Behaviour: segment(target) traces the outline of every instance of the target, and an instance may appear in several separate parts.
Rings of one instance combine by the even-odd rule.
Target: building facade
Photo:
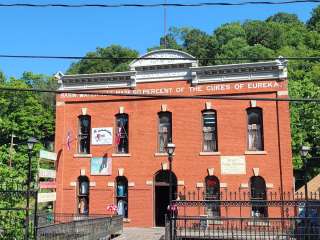
[[[184,199],[188,191],[199,190],[204,192],[205,199],[219,199],[220,192],[249,191],[252,199],[262,197],[266,200],[268,191],[291,191],[293,186],[289,108],[288,103],[284,101],[266,101],[270,99],[288,97],[286,60],[279,58],[274,61],[210,66],[199,66],[195,58],[184,52],[165,49],[148,53],[130,64],[130,71],[122,72],[70,75],[63,75],[60,80],[60,89],[68,92],[57,95],[56,120],[56,150],[58,154],[57,175],[57,198],[55,209],[56,213],[108,214],[112,205],[117,206],[118,214],[122,214],[130,226],[163,226],[169,197],[168,176],[168,156],[165,150],[166,142],[173,142],[176,146],[173,158],[173,198]],[[249,216],[275,216],[277,212],[270,212],[265,208],[254,207],[245,213]],[[207,210],[207,214],[214,216],[221,216],[225,214],[218,206]]]

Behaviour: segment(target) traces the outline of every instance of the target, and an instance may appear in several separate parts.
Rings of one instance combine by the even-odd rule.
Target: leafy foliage
[[[42,143],[47,137],[54,135],[54,113],[51,99],[51,105],[45,94],[36,94],[29,92],[0,91],[0,190],[21,190],[25,190],[28,171],[28,154],[26,144],[26,140],[32,136],[36,137],[40,142],[35,147],[32,159],[32,179],[34,179],[36,170],[38,166],[37,161],[38,157],[36,153],[42,148]],[[25,218],[25,211],[0,211],[1,231],[0,238],[9,239],[22,239],[24,218]],[[45,89],[54,84],[53,80],[41,75],[35,75],[31,73],[25,73],[21,79],[4,79],[0,83],[0,87],[21,88],[26,89],[34,87],[37,88],[41,87]],[[17,192],[8,194],[0,191],[0,209],[25,207],[26,197],[22,194]],[[10,147],[11,137],[13,133],[16,137],[14,139],[14,146]]]
[[[128,64],[132,60],[112,59],[108,60],[102,59],[98,59],[92,60],[84,59],[76,63],[73,63],[67,72],[69,74],[75,74],[94,73],[101,72],[120,71],[124,71],[128,70]],[[118,45],[112,45],[108,47],[104,48],[98,47],[95,52],[90,52],[86,54],[86,57],[99,58],[104,58],[102,57],[111,58],[134,58],[138,56],[138,52],[127,48],[122,47]]]

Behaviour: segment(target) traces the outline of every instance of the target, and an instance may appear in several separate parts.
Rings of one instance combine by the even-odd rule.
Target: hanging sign
[[[221,174],[242,174],[246,174],[246,163],[245,156],[221,156]]]
[[[56,201],[56,192],[51,192],[49,193],[38,193],[38,203],[50,202],[55,201]]]
[[[56,153],[43,150],[40,150],[40,159],[43,160],[52,161],[56,161],[57,157],[57,154]]]
[[[56,182],[54,181],[46,181],[42,182],[39,182],[39,188],[42,189],[55,189],[56,187]]]
[[[111,127],[105,127],[101,128],[92,128],[92,145],[108,145],[112,144],[113,140],[113,128]]]
[[[91,159],[91,175],[111,175],[112,171],[112,158],[100,157],[94,157],[92,158]]]
[[[42,178],[56,178],[56,171],[54,170],[44,169],[40,168],[39,171],[39,177]]]

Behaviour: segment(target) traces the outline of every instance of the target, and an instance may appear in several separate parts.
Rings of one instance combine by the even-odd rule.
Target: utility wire
[[[39,55],[18,55],[0,54],[0,58],[12,58],[35,59],[50,59],[73,60],[127,60],[204,60],[202,61],[209,60],[215,61],[232,60],[236,61],[247,60],[255,61],[266,60],[272,60],[279,59],[279,57],[267,57],[269,58],[263,57],[254,58],[244,57],[229,57],[207,58],[197,58],[187,57],[183,58],[167,57],[89,57],[83,56],[85,57],[75,56],[61,56]],[[281,59],[290,60],[301,60],[318,61],[320,60],[320,56],[316,56],[310,57],[307,56],[303,57],[283,57],[282,55]]]
[[[320,103],[320,99],[316,98],[279,98],[245,97],[234,96],[222,95],[201,95],[191,96],[169,95],[143,94],[119,93],[103,92],[99,92],[83,90],[82,91],[78,90],[54,90],[34,89],[18,88],[14,88],[0,87],[0,92],[4,91],[13,92],[29,92],[44,93],[65,94],[63,93],[72,94],[79,94],[99,96],[130,97],[134,97],[152,99],[209,99],[222,100],[241,101],[254,100],[259,101],[288,102],[305,103],[303,102],[314,103]],[[109,91],[112,89],[106,89]]]
[[[0,3],[0,7],[26,7],[47,8],[51,7],[72,8],[110,8],[133,7],[145,8],[166,7],[194,7],[217,6],[233,6],[256,5],[281,5],[303,3],[319,3],[320,0],[288,0],[286,1],[277,1],[279,2],[271,1],[254,1],[232,2],[212,2],[190,3],[165,3],[143,4],[130,3],[124,4],[126,3],[110,4],[99,4],[95,3],[89,4],[75,4],[53,3],[40,4],[26,3]]]

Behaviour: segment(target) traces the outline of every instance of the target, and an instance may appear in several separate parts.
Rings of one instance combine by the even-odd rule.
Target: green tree
[[[5,81],[5,77],[4,73],[0,70],[0,84],[3,84]]]
[[[303,23],[301,22],[296,14],[291,14],[283,12],[280,12],[267,18],[266,22],[274,22],[286,24],[292,24],[303,25]]]
[[[29,137],[34,136],[41,142],[35,146],[35,152],[38,152],[42,145],[41,143],[46,137],[54,134],[54,112],[47,108],[39,94],[35,94],[31,92],[17,91],[8,91],[0,90],[0,180],[1,184],[0,187],[4,187],[8,190],[20,190],[25,189],[28,171],[28,159],[26,141]],[[25,211],[10,211],[10,215],[5,211],[0,211],[0,217],[2,222],[1,227],[5,234],[5,239],[22,239]],[[0,208],[15,208],[25,206],[26,197],[22,194],[8,194],[0,193]],[[10,78],[0,82],[0,86],[3,87],[22,89],[30,89],[34,83],[30,83],[25,79],[26,75],[20,79]],[[32,162],[32,179],[34,179],[37,167],[37,156],[35,153]],[[11,134],[16,134],[14,150],[10,151]],[[9,163],[10,158],[12,163],[10,167]],[[30,73],[30,76],[34,75]]]
[[[285,41],[284,35],[285,31],[282,24],[281,23],[260,21],[255,20],[253,21],[247,21],[243,24],[243,28],[245,29],[247,41],[248,41],[249,45],[260,44],[268,48],[275,50],[280,48],[284,45]]]
[[[97,73],[116,71],[124,71],[129,70],[128,64],[133,60],[129,59],[120,59],[123,58],[135,58],[139,56],[137,51],[122,47],[118,45],[112,45],[108,47],[104,48],[98,47],[95,52],[91,52],[87,53],[85,57],[100,58],[111,58],[109,59],[97,59],[93,60],[83,59],[78,62],[72,64],[66,73],[71,74]]]
[[[244,30],[240,23],[236,22],[235,23],[231,23],[225,24],[215,30],[213,34],[217,41],[220,47],[226,44],[231,40],[235,39],[236,38],[246,39],[246,35],[245,28]]]
[[[311,30],[315,31],[320,32],[320,6],[319,6],[314,9],[313,10],[311,16],[311,17],[307,22],[307,27]]]

